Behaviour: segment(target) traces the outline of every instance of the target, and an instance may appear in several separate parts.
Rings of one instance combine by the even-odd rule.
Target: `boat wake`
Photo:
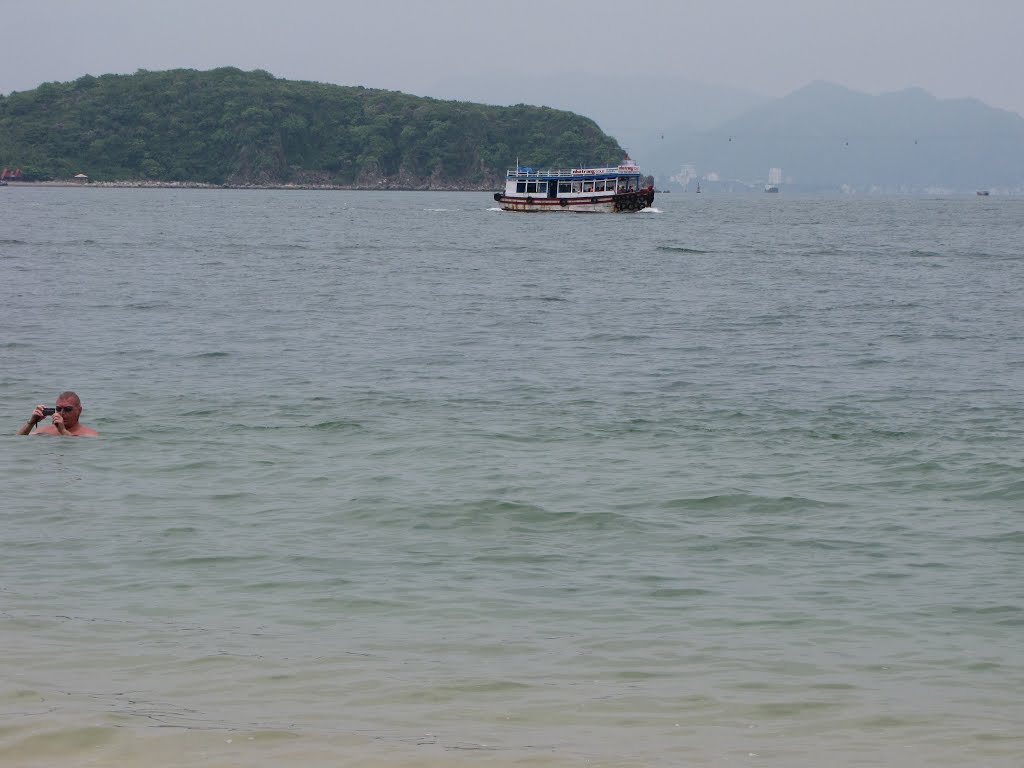
[[[653,207],[646,207],[637,213],[655,213],[659,214],[662,213],[662,210],[652,206]]]

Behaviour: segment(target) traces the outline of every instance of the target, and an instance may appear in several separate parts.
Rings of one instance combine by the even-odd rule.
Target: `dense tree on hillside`
[[[0,165],[21,168],[28,179],[63,178],[85,171],[94,180],[135,180],[194,181],[218,184],[320,183],[347,186],[407,188],[487,187],[496,185],[516,159],[540,167],[619,162],[623,152],[615,140],[604,134],[592,120],[564,111],[532,106],[499,107],[424,98],[398,92],[278,79],[266,72],[223,68],[210,71],[180,70],[80,78],[70,83],[46,83],[33,90],[0,97]]]

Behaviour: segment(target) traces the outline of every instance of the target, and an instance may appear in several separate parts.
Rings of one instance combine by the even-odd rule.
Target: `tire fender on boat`
[[[568,205],[568,200],[563,198],[559,201],[560,206],[565,207]]]

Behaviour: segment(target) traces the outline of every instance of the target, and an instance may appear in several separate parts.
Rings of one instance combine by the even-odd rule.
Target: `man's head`
[[[57,396],[55,405],[57,410],[61,415],[66,428],[72,428],[77,424],[83,409],[80,399],[76,393],[72,391],[66,391]]]

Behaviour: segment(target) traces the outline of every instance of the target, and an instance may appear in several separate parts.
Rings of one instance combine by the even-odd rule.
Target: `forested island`
[[[624,157],[623,148],[589,119],[567,111],[523,105],[503,107],[419,97],[399,92],[280,79],[267,72],[223,68],[212,70],[140,71],[132,75],[85,76],[68,83],[45,83],[33,90],[0,96],[0,166],[21,169],[24,181],[46,181],[86,174],[91,181],[194,183],[235,186],[286,185],[384,189],[490,189],[502,185],[506,169],[519,161],[536,167],[616,164]]]

